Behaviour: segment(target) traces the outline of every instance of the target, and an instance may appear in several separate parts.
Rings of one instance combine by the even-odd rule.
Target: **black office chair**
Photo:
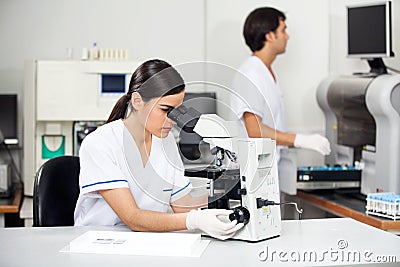
[[[41,166],[36,175],[34,184],[33,203],[33,226],[74,226],[74,210],[79,194],[79,174],[80,170],[79,157],[73,156],[60,156],[49,160]]]

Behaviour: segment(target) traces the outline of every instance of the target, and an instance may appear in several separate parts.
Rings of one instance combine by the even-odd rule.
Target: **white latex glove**
[[[218,209],[205,209],[203,210],[191,210],[187,215],[186,221],[186,225],[188,230],[194,230],[198,229],[213,237],[223,240],[233,237],[238,230],[242,228],[245,225],[242,223],[237,224],[236,220],[226,223],[222,221],[217,217],[222,216],[229,216],[232,212],[232,210]]]
[[[331,150],[329,141],[325,137],[318,134],[306,135],[300,134],[296,134],[296,136],[294,142],[294,146],[300,148],[304,148],[314,150],[318,152],[323,155],[327,155],[330,154]]]

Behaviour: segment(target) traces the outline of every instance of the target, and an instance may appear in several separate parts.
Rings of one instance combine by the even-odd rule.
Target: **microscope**
[[[196,110],[182,105],[168,112],[168,117],[176,122],[178,127],[187,132],[194,132],[201,136],[204,142],[209,143],[215,158],[215,164],[204,168],[185,169],[185,175],[191,177],[200,177],[210,179],[210,190],[208,208],[215,208],[232,209],[233,213],[228,217],[231,221],[235,220],[246,225],[237,232],[233,239],[255,242],[279,236],[281,232],[281,216],[279,204],[280,199],[279,194],[277,163],[275,156],[276,145],[274,140],[267,138],[239,138],[237,122],[226,121],[215,114],[201,114]]]

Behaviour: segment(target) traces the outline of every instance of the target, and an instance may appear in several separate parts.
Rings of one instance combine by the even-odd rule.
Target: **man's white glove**
[[[242,223],[237,224],[236,220],[227,223],[222,221],[217,217],[222,216],[228,216],[233,212],[232,210],[218,209],[206,209],[202,210],[191,210],[187,215],[186,221],[186,225],[188,230],[194,230],[198,229],[204,232],[210,236],[223,240],[233,237],[238,230],[242,228],[245,225]]]
[[[330,154],[331,150],[329,141],[325,137],[318,134],[306,135],[300,134],[296,134],[296,136],[294,142],[294,147],[310,149],[314,150],[318,152],[323,155],[327,155]]]

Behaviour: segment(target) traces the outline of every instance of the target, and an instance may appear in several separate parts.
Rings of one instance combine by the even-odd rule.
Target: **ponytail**
[[[177,94],[183,91],[185,87],[184,81],[178,72],[167,62],[157,59],[153,59],[145,62],[136,69],[132,75],[130,80],[128,92],[119,99],[115,105],[106,123],[108,123],[120,119],[124,119],[131,99],[132,93],[136,92],[140,94],[144,102],[148,102],[150,99],[171,95]]]
[[[124,94],[117,102],[113,108],[111,113],[107,121],[105,122],[108,123],[119,119],[123,119],[124,118],[127,111],[128,106],[130,99],[130,95],[126,94]]]

